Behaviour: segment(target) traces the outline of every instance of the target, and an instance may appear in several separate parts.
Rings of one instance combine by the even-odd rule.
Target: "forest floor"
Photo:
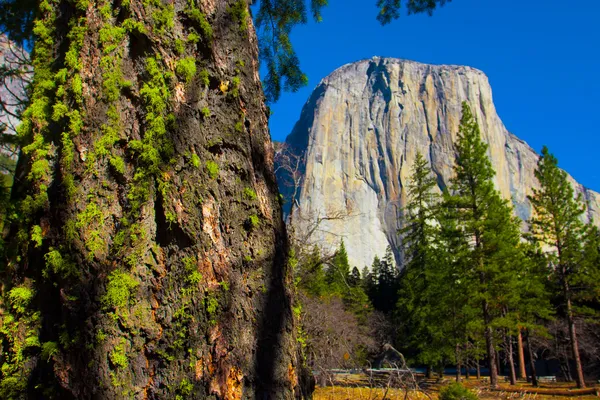
[[[374,387],[369,387],[365,376],[357,375],[348,375],[334,381],[332,386],[317,387],[314,394],[314,400],[437,400],[440,388],[454,381],[453,377],[445,377],[442,381],[419,379],[419,386],[421,390],[408,390],[381,387],[381,383]],[[580,394],[573,383],[543,383],[537,388],[533,388],[531,384],[524,382],[518,382],[516,386],[511,386],[507,383],[501,382],[499,390],[490,391],[485,380],[472,379],[461,381],[483,400],[502,399],[544,400],[555,399],[597,400],[600,398],[595,394]],[[600,390],[600,386],[596,385],[596,394]]]

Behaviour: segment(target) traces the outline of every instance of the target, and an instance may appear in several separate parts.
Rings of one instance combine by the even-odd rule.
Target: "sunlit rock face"
[[[440,190],[450,183],[456,155],[455,148],[463,100],[469,104],[479,123],[484,141],[489,144],[488,154],[496,171],[495,184],[504,197],[512,199],[515,213],[524,220],[530,217],[531,207],[526,197],[537,184],[534,174],[538,156],[534,150],[506,129],[496,112],[488,79],[481,71],[465,66],[429,65],[405,60],[377,57],[342,66],[320,82],[303,108],[300,119],[286,140],[287,146],[297,155],[305,154],[301,186],[293,202],[291,184],[280,184],[282,193],[287,197],[287,216],[292,205],[296,203],[293,219],[296,231],[306,231],[320,221],[310,240],[325,249],[335,249],[343,238],[352,265],[359,267],[370,266],[374,257],[383,255],[387,246],[391,245],[400,261],[400,238],[397,233],[406,199],[406,186],[416,154],[420,152],[428,159],[437,178]],[[581,193],[588,205],[586,220],[592,217],[599,223],[600,195],[571,180],[577,192]],[[285,173],[280,171],[280,183],[286,180]],[[334,214],[334,219],[322,219]]]

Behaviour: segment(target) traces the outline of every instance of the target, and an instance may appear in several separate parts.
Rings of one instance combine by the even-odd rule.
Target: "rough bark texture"
[[[523,347],[522,332],[520,328],[519,327],[517,338],[517,347],[518,361],[519,379],[526,379],[527,377],[525,365],[525,361]]]
[[[153,399],[188,398],[239,399],[288,399],[300,396],[300,382],[307,382],[296,346],[290,275],[287,265],[287,242],[272,164],[272,151],[258,70],[256,37],[245,1],[199,0],[105,2],[107,1],[42,1],[34,56],[35,82],[32,104],[20,133],[24,145],[17,175],[18,189],[13,195],[18,205],[9,236],[13,247],[3,268],[4,279],[1,336],[3,369],[0,390],[2,398]]]

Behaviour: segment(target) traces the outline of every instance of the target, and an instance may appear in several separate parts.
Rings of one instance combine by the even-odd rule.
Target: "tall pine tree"
[[[550,250],[547,254],[547,258],[552,275],[560,289],[561,301],[569,329],[572,355],[576,369],[576,381],[578,387],[583,388],[585,384],[579,351],[579,347],[575,322],[575,307],[574,302],[577,290],[596,283],[588,279],[584,254],[582,246],[586,237],[585,226],[581,219],[585,209],[581,195],[574,196],[574,191],[568,180],[566,172],[558,168],[558,161],[544,145],[535,173],[540,185],[540,189],[534,189],[532,195],[528,197],[533,207],[533,215],[529,222],[530,230],[534,239]]]
[[[512,209],[495,188],[492,180],[495,174],[487,154],[488,146],[482,141],[479,126],[467,103],[463,101],[457,146],[457,161],[455,167],[455,176],[452,180],[452,195],[447,198],[445,205],[454,210],[458,226],[465,236],[471,243],[471,250],[468,254],[471,270],[478,280],[474,282],[474,300],[480,305],[487,353],[490,370],[490,382],[492,387],[497,387],[497,373],[494,329],[502,313],[507,296],[514,292],[515,286],[512,262],[520,239],[519,223],[512,213]]]
[[[438,216],[440,197],[436,191],[437,183],[426,160],[421,153],[417,153],[412,169],[412,174],[407,187],[408,202],[403,214],[402,228],[398,231],[402,239],[402,246],[405,262],[400,276],[397,309],[398,318],[404,328],[405,342],[418,351],[417,360],[430,368],[442,364],[444,360],[447,340],[446,333],[441,328],[445,315],[440,321],[440,311],[448,304],[440,301],[438,289],[439,285],[439,264],[441,260],[439,254],[442,249],[439,245],[439,227]]]

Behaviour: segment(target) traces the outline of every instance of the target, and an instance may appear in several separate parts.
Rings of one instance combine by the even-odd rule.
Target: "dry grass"
[[[386,394],[385,389],[378,388],[356,387],[317,387],[314,394],[314,400],[383,400],[384,396],[386,400],[404,400],[405,398],[408,400],[422,400],[437,399],[437,396],[428,397],[424,394],[419,392],[409,391],[407,398],[405,391],[397,389],[389,389]]]
[[[365,381],[364,377],[354,376],[347,376],[337,382],[340,386],[317,387],[314,396],[314,400],[384,400],[384,395],[386,400],[438,400],[438,390],[443,386],[450,383],[454,379],[445,379],[440,383],[427,382],[427,393],[409,390],[408,393],[399,389],[391,389],[387,390],[380,388],[370,388],[364,385]],[[599,400],[596,395],[579,395],[573,383],[549,383],[541,384],[539,388],[534,388],[526,382],[518,382],[516,386],[511,386],[506,383],[501,383],[499,391],[489,391],[486,382],[472,379],[467,381],[463,380],[463,384],[476,393],[481,400],[507,400],[511,399],[530,400],[558,400],[562,399],[583,400]],[[559,396],[556,394],[564,394]]]

